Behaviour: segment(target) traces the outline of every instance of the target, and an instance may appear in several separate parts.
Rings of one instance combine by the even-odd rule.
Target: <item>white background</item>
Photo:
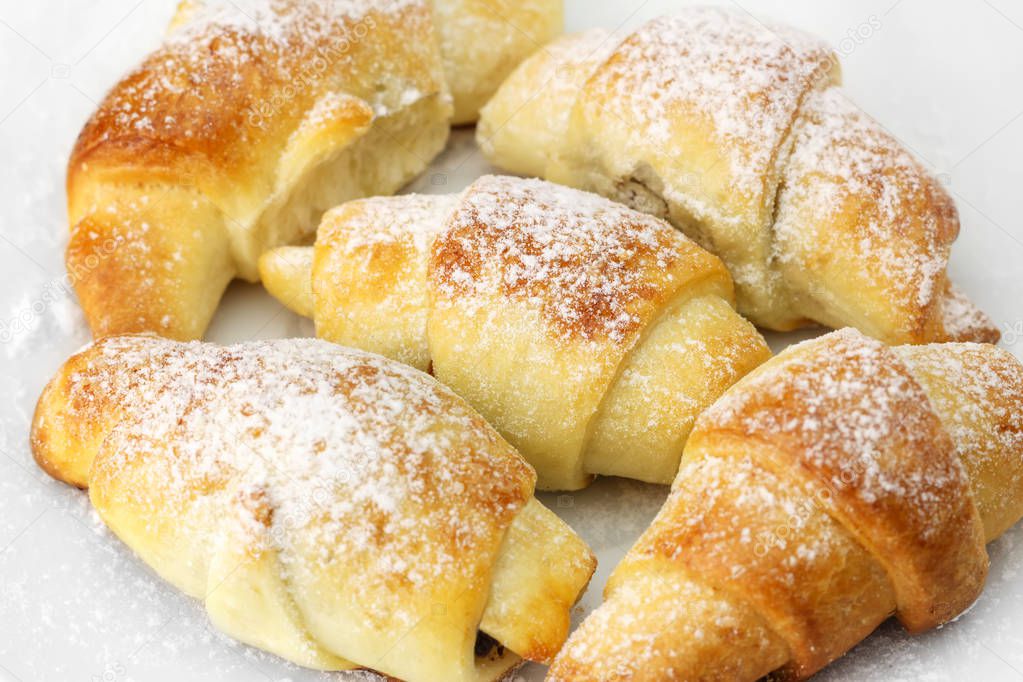
[[[33,465],[25,437],[36,396],[60,362],[89,339],[83,318],[63,285],[62,251],[65,243],[64,169],[75,135],[105,91],[158,41],[172,11],[173,0],[0,0],[0,357],[0,680],[339,680],[345,676],[310,673],[225,639],[210,628],[201,606],[165,585],[101,526],[81,493],[50,480]],[[846,86],[855,100],[917,154],[946,183],[958,202],[964,227],[950,266],[955,280],[1007,332],[1003,344],[1023,354],[1023,165],[1023,4],[1017,0],[883,0],[871,2],[744,0],[728,4],[812,31],[830,40],[843,55]],[[986,592],[969,614],[936,632],[912,639],[890,623],[819,677],[829,680],[1023,680],[1023,528],[991,546],[992,567]],[[541,497],[592,543],[602,563],[576,617],[594,608],[609,571],[658,509],[667,489],[606,478],[580,494]],[[279,307],[257,286],[237,284],[231,288],[208,336],[221,342],[312,333],[310,326]],[[633,2],[567,0],[569,30],[598,25],[620,30],[687,3],[680,0]],[[466,130],[456,134],[448,151],[413,189],[429,192],[458,190],[487,169]],[[542,679],[541,667],[523,669],[523,679]],[[795,337],[770,337],[777,350]]]

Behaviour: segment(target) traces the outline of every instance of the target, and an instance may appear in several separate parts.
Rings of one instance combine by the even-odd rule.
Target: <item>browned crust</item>
[[[778,197],[775,233],[780,265],[794,299],[827,324],[852,324],[888,343],[919,343],[958,340],[997,341],[997,328],[949,285],[946,272],[950,249],[960,230],[959,216],[950,194],[893,136],[850,102],[840,90],[833,88],[812,95],[802,108],[793,133],[794,147]]]
[[[900,621],[914,633],[935,627],[965,610],[980,594],[988,568],[982,524],[956,447],[917,381],[889,347],[847,329],[807,345],[784,362],[740,385],[731,398],[741,402],[732,409],[711,409],[702,416],[690,442],[695,449],[706,439],[723,437],[763,443],[762,455],[776,470],[795,473],[821,492],[822,505],[862,542],[886,569],[898,592]],[[865,430],[886,434],[881,442],[873,443]],[[829,394],[835,384],[843,388]]]
[[[36,405],[30,432],[30,444],[35,461],[43,470],[56,479],[80,488],[88,487],[91,464],[104,439],[122,418],[126,397],[145,383],[154,380],[154,374],[124,360],[111,362],[111,356],[105,351],[109,347],[137,343],[130,337],[100,339],[69,358],[47,384]],[[171,348],[150,343],[148,359],[157,365]],[[139,337],[138,344],[147,344],[146,337]]]
[[[433,242],[430,265],[431,282],[446,298],[470,297],[477,287],[494,287],[501,296],[538,302],[541,315],[556,333],[582,340],[632,337],[678,292],[698,288],[699,282],[713,282],[724,297],[731,298],[731,280],[720,260],[658,219],[608,203],[592,206],[593,195],[556,190],[554,185],[491,175],[479,180],[466,191],[446,230]],[[599,230],[586,227],[599,222]],[[541,223],[541,230],[530,229]]]
[[[273,3],[273,12],[281,16],[282,41],[233,26],[176,40],[176,34],[192,30],[188,23],[171,35],[171,40],[153,52],[109,92],[78,137],[69,161],[68,186],[72,189],[79,174],[93,166],[154,168],[169,171],[197,165],[194,174],[238,180],[276,156],[270,150],[280,148],[309,108],[340,73],[348,75],[348,86],[356,91],[369,89],[390,67],[379,63],[378,55],[389,54],[396,63],[407,63],[421,48],[406,46],[406,32],[397,27],[429,22],[429,13],[411,4],[388,15],[373,9],[356,19],[324,13],[317,2],[304,7],[296,0]],[[371,39],[354,39],[367,33],[372,30]]]
[[[300,0],[270,0],[249,15],[226,6],[226,18],[201,2],[183,3],[168,40],[111,89],[79,134],[67,168],[68,210],[72,234],[65,261],[95,336],[150,331],[181,339],[201,337],[226,286],[239,270],[250,271],[248,247],[231,235],[241,229],[250,230],[269,200],[283,201],[302,178],[281,163],[309,121],[329,115],[331,139],[306,140],[296,153],[308,156],[314,142],[323,153],[343,148],[372,122],[371,102],[390,112],[408,106],[405,89],[433,98],[445,90],[430,8],[426,4],[368,5],[365,13],[345,14],[347,3],[307,3]],[[360,104],[318,113],[341,94]]]
[[[983,528],[970,486],[955,446],[927,396],[899,358],[881,343],[847,329],[798,347],[736,387],[727,400],[703,414],[686,450],[691,460],[703,453],[754,452],[763,477],[778,476],[805,496],[809,515],[830,515],[850,535],[841,541],[860,557],[846,566],[861,566],[859,574],[850,573],[834,586],[826,574],[796,573],[797,582],[789,582],[778,566],[749,557],[750,548],[731,536],[718,547],[712,541],[727,526],[732,507],[711,505],[699,517],[703,525],[667,524],[655,538],[661,554],[684,556],[686,566],[711,584],[727,588],[757,608],[786,640],[792,657],[783,674],[801,680],[841,655],[889,615],[881,588],[890,581],[899,619],[913,632],[935,627],[965,610],[979,596],[987,570]],[[819,590],[836,590],[864,596],[843,606],[844,616],[836,631],[835,612],[821,606]],[[746,566],[741,579],[728,580],[733,565]]]
[[[152,336],[126,336],[103,339],[70,358],[47,385],[36,409],[31,437],[34,456],[49,474],[80,487],[92,486],[91,499],[105,519],[133,517],[140,527],[113,526],[131,546],[145,554],[165,540],[140,517],[140,508],[152,511],[157,526],[171,518],[191,514],[188,499],[229,495],[232,477],[239,475],[234,463],[206,459],[192,472],[191,455],[182,454],[190,435],[188,414],[237,412],[261,424],[275,415],[264,411],[267,405],[279,405],[272,396],[267,403],[259,396],[281,378],[293,377],[296,394],[315,392],[303,377],[309,364],[295,376],[267,344],[265,356],[244,345],[220,348],[202,344],[182,344]],[[333,395],[344,396],[352,418],[360,419],[366,411],[367,428],[380,423],[375,400],[365,394],[366,386],[377,386],[408,402],[407,410],[448,429],[457,420],[466,420],[465,441],[452,443],[462,464],[440,477],[400,429],[389,430],[385,423],[377,437],[394,459],[394,469],[416,478],[423,486],[424,515],[467,504],[463,497],[471,495],[473,511],[498,531],[505,530],[530,497],[536,474],[481,418],[453,394],[402,366],[366,355],[367,359],[341,363],[336,373],[328,372],[325,379]],[[268,530],[276,508],[263,489],[245,489],[245,495],[233,497],[229,503],[242,506],[255,524]],[[455,529],[434,531],[429,542],[472,553],[470,540]],[[379,536],[373,541],[385,544],[391,521],[370,504],[359,512]],[[143,414],[158,404],[171,411],[162,426],[164,437],[153,438]],[[497,541],[464,558],[481,571],[470,583],[474,588],[493,568],[485,563],[487,547],[497,551]],[[317,353],[348,353],[323,342],[306,341],[308,357],[330,369],[329,357]],[[246,388],[243,404],[218,405],[221,396],[240,380]],[[568,632],[557,642],[524,653],[527,658],[550,659]],[[578,580],[591,577],[596,563],[588,550],[579,556],[588,569]],[[397,592],[412,589],[406,579],[396,574],[391,589]],[[241,440],[263,438],[263,427],[249,427]],[[442,513],[435,519],[458,526],[460,515],[449,517]],[[402,381],[426,390],[405,395]],[[489,474],[480,480],[479,471],[485,461]],[[450,498],[452,486],[464,492]],[[576,599],[582,590],[570,593]]]
[[[749,680],[772,669],[777,679],[805,679],[847,651],[894,613],[912,633],[936,626],[965,611],[979,595],[988,567],[984,544],[1020,518],[1019,456],[1023,447],[1017,390],[1023,368],[1013,356],[989,346],[959,344],[890,348],[851,329],[796,346],[741,381],[698,420],[666,506],[608,580],[607,603],[590,616],[552,667],[555,680],[611,679],[622,668],[622,679],[734,679],[726,671],[734,656],[741,660]],[[663,606],[639,603],[636,593],[667,588]],[[732,631],[750,635],[767,628],[766,638],[731,638]]]
[[[837,328],[853,326],[889,344],[958,341],[997,342],[998,327],[961,295],[949,294],[946,268],[950,247],[960,228],[951,194],[892,136],[851,103],[839,87],[839,62],[826,46],[781,26],[767,26],[737,11],[697,10],[657,18],[626,35],[613,49],[601,50],[575,36],[555,43],[554,49],[538,52],[509,79],[483,116],[481,144],[493,161],[604,194],[671,219],[675,225],[725,260],[736,282],[739,310],[758,325],[784,331],[815,322]],[[569,51],[569,62],[587,62],[586,75],[552,78],[557,95],[534,98],[528,75],[554,76],[563,51]],[[782,232],[810,232],[804,249],[792,248]],[[843,103],[820,111],[817,105],[828,99]],[[810,196],[800,200],[792,195],[803,188]],[[739,174],[728,169],[733,162],[743,169]]]
[[[114,212],[87,216],[73,226],[65,257],[66,267],[94,336],[100,338],[113,334],[155,332],[171,338],[187,339],[200,337],[223,291],[235,273],[228,240],[217,209],[200,195],[178,189],[155,190],[150,201],[144,205],[138,201],[144,198],[135,188],[113,186],[105,189],[103,196],[111,199]],[[182,230],[174,222],[183,215],[189,218],[189,226]]]

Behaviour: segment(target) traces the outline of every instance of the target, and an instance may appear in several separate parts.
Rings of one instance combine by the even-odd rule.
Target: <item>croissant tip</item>
[[[941,322],[946,336],[942,341],[998,344],[1002,335],[997,325],[986,313],[977,306],[956,286],[949,284],[940,303]]]

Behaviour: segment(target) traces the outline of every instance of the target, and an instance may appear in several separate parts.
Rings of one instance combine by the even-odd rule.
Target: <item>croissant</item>
[[[792,347],[739,382],[697,420],[667,503],[609,579],[604,602],[574,633],[551,668],[549,680],[755,680],[776,670],[784,678],[805,679],[844,653],[894,613],[911,633],[935,627],[963,612],[981,592],[989,564],[984,546],[1023,517],[1023,365],[1011,354],[994,346],[969,343],[890,347],[849,329]]]
[[[228,283],[235,277],[256,281],[258,257],[265,249],[309,239],[324,210],[351,198],[394,192],[420,172],[444,146],[452,122],[473,120],[477,106],[525,53],[560,30],[561,6],[559,0],[530,0],[507,7],[482,0],[185,0],[179,7],[166,42],[111,90],[80,134],[69,161],[67,182],[70,235],[66,265],[95,336],[146,331],[184,340],[202,336]]]
[[[482,413],[536,468],[539,488],[567,490],[586,486],[594,474],[615,475],[668,484],[675,477],[684,442],[697,414],[734,382],[771,355],[757,330],[732,309],[732,286],[722,262],[657,219],[593,195],[539,181],[487,175],[459,195],[374,198],[351,202],[329,212],[320,227],[315,247],[294,247],[268,252],[259,263],[268,290],[299,313],[314,317],[319,337],[379,353],[431,372]]]
[[[666,219],[725,261],[736,283],[737,309],[760,327],[786,331],[814,322],[837,328],[851,326],[888,343],[998,340],[998,328],[951,284],[946,272],[951,245],[960,227],[952,197],[893,136],[854,105],[840,88],[838,58],[820,41],[792,29],[765,25],[744,12],[702,7],[655,19],[617,42],[600,30],[561,38],[523,62],[482,111],[476,138],[489,160],[508,170],[590,190]]]
[[[69,360],[45,389],[33,420],[32,445],[37,462],[55,478],[89,489],[89,497],[106,524],[161,576],[190,595],[203,599],[212,623],[231,636],[310,668],[336,670],[363,667],[406,680],[495,680],[523,660],[548,661],[567,636],[570,609],[594,571],[594,558],[586,546],[565,524],[532,497],[535,473],[504,440],[458,397],[421,372],[381,357],[313,340],[259,342],[227,347],[170,341],[152,335],[105,338]]]

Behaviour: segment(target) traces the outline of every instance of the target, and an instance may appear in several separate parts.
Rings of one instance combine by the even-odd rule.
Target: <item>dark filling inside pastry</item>
[[[499,658],[504,655],[504,647],[496,640],[482,631],[477,631],[474,649],[475,658],[487,658],[494,659]]]

